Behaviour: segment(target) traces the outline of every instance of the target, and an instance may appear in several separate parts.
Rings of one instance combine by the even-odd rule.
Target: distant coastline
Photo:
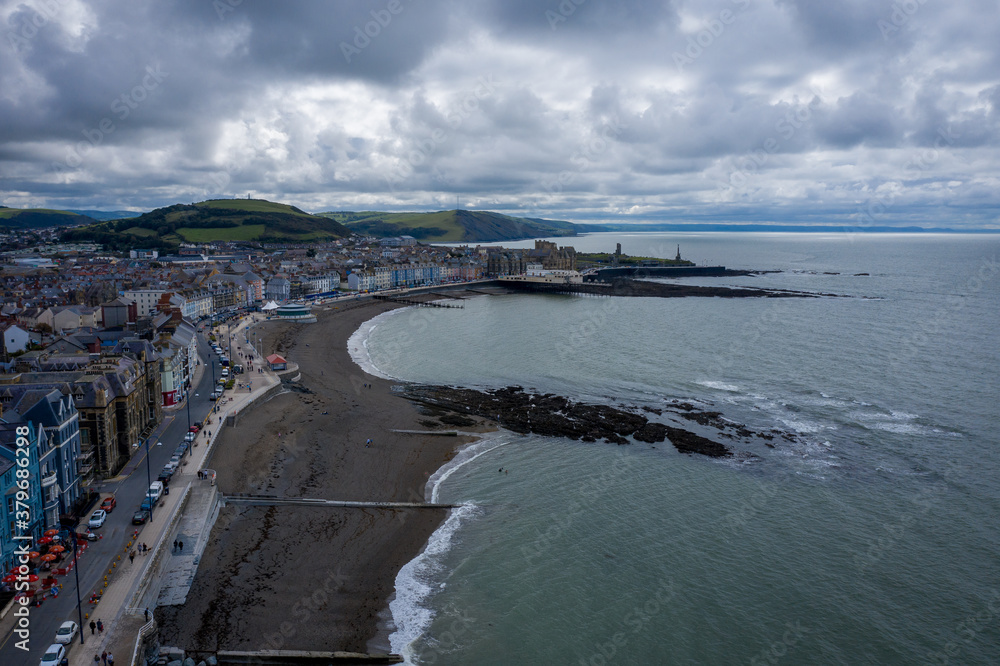
[[[842,233],[849,234],[864,233],[935,234],[939,233],[952,234],[1000,234],[1000,228],[988,229],[963,229],[909,226],[905,227],[883,226],[868,226],[830,225],[817,226],[807,225],[737,224],[693,223],[596,223],[592,225],[587,223],[577,223],[580,233],[625,232],[635,233],[644,232],[762,232],[785,233]]]

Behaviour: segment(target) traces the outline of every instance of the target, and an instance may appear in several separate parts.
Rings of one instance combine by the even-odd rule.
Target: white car
[[[66,621],[61,625],[57,631],[55,638],[56,643],[68,645],[74,640],[79,630],[77,623],[70,621]]]
[[[193,442],[196,438],[197,434],[193,432],[189,432],[185,434],[184,441],[189,442]]]
[[[100,509],[95,511],[91,516],[88,523],[88,527],[93,528],[98,528],[102,527],[106,519],[107,515],[105,511]]]
[[[66,649],[62,644],[54,643],[48,647],[40,661],[40,666],[59,666],[60,661],[66,656]]]

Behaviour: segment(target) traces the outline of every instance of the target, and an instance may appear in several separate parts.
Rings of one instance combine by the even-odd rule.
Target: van
[[[154,502],[158,500],[163,491],[163,483],[159,481],[154,481],[149,487],[147,495],[152,498]]]

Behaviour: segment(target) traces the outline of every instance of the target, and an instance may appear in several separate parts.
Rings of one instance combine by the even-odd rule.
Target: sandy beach
[[[226,507],[221,510],[185,605],[158,608],[161,643],[196,651],[274,649],[369,651],[373,647],[388,652],[387,636],[378,636],[379,613],[386,609],[399,569],[418,554],[447,515],[443,509],[401,510],[284,507]],[[241,415],[238,426],[224,429],[207,466],[217,470],[220,490],[226,494],[246,492],[325,499],[423,501],[426,481],[468,438],[396,433],[392,430],[426,430],[426,419],[413,404],[393,394],[392,383],[366,374],[351,360],[346,341],[363,322],[398,305],[366,301],[318,311],[318,324],[266,323],[263,354],[279,352],[300,365],[301,381]]]

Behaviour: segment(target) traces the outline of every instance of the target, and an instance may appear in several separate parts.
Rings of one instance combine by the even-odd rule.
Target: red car
[[[200,429],[198,425],[193,425],[189,427],[189,432],[195,433],[199,432]]]
[[[113,496],[106,498],[102,501],[100,508],[106,512],[109,513],[115,508],[116,504],[116,498]]]

